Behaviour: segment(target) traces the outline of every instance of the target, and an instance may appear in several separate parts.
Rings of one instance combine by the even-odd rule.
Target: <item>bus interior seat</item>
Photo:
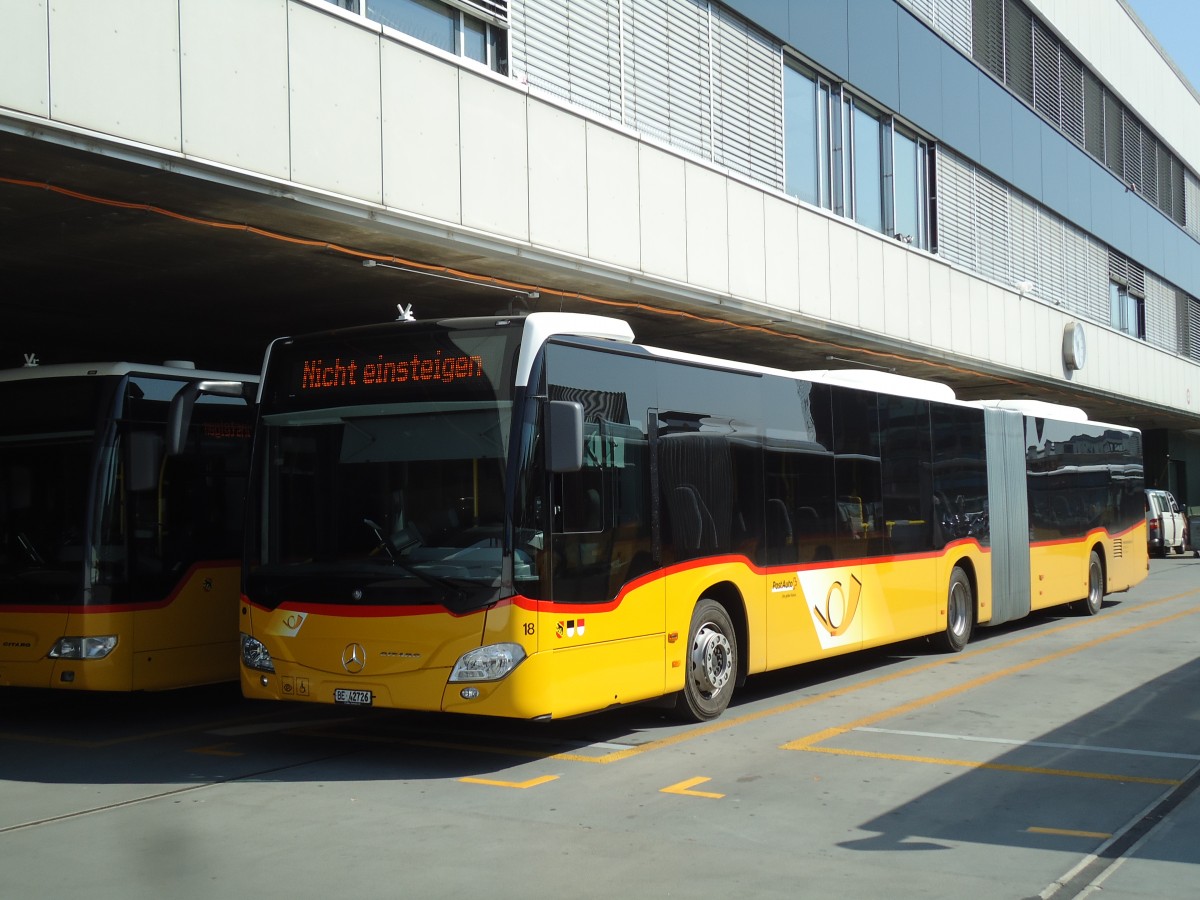
[[[693,485],[683,484],[674,489],[673,512],[676,520],[675,539],[685,550],[692,552],[716,549],[716,531],[715,522],[698,491]]]

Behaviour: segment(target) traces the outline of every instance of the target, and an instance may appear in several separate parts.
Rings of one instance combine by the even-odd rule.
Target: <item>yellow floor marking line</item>
[[[1176,787],[1182,784],[1180,780],[1048,768],[923,756],[823,747],[804,747],[809,752],[845,756],[951,766],[1012,772],[1081,778],[1126,783],[1149,784]]]
[[[523,782],[517,782],[469,777],[464,777],[457,779],[461,782],[518,789],[526,789],[556,780],[560,776],[554,775],[548,775],[534,778]]]
[[[726,796],[721,793],[716,793],[690,790],[696,785],[710,781],[711,779],[707,777],[697,777],[676,784],[671,786],[660,789],[660,792],[665,793],[714,799],[721,799]]]
[[[1175,614],[1146,622],[1016,665],[1004,668],[894,707],[877,712],[845,724],[828,728],[782,745],[781,749],[796,750],[810,750],[815,745],[857,728],[865,728],[880,722],[942,701],[996,681],[1081,652],[1136,633],[1163,625],[1200,612],[1200,607],[1191,607]],[[1188,596],[1196,592],[1189,592],[1181,596]]]
[[[1032,640],[1094,623],[1094,618],[1086,617],[1023,636],[936,659],[913,667],[799,699],[785,704],[738,716],[726,716],[707,724],[671,736],[603,754],[591,755],[569,752],[548,754],[540,751],[500,746],[483,746],[459,743],[403,738],[346,734],[331,735],[316,729],[295,730],[288,733],[306,736],[356,740],[511,756],[605,765],[627,759],[651,751],[667,748],[689,740],[841,697],[955,663],[963,659],[1000,651]],[[1179,599],[1196,596],[1200,591],[1192,590],[1145,603],[1126,609],[1113,610],[1106,613],[1107,618],[1124,616]],[[1137,630],[1174,619],[1198,610],[1189,611],[1133,629]],[[859,727],[860,723],[853,723],[838,730],[830,730],[829,736]],[[879,718],[886,718],[903,710],[897,710]]]
[[[225,742],[219,744],[203,747],[190,749],[188,752],[202,754],[227,757],[233,757],[245,755],[241,752],[226,750],[224,748],[232,746],[231,742]]]
[[[1112,837],[1111,833],[1041,827],[1032,826],[1026,829],[1027,833],[1087,838],[1096,839],[1107,839]]]

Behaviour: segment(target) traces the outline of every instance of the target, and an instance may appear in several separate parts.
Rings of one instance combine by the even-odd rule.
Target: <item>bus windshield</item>
[[[337,565],[393,567],[426,576],[494,581],[500,574],[503,516],[504,461],[510,425],[510,405],[419,404],[417,409],[394,406],[373,410],[369,416],[356,409],[314,414],[285,414],[264,418],[269,470],[267,481],[271,503],[265,519],[268,535],[261,563],[296,569]]]
[[[362,344],[339,337],[323,344],[283,348],[269,366],[261,413],[256,471],[261,520],[251,536],[253,567],[247,574],[247,591],[254,601],[272,606],[286,599],[327,603],[437,604],[460,609],[483,602],[499,587],[503,560],[505,483],[513,404],[507,378],[519,330],[484,333],[416,328],[387,335],[386,341]]]
[[[77,602],[83,587],[83,525],[88,505],[88,486],[94,448],[94,433],[104,380],[95,378],[65,378],[45,381],[22,381],[0,384],[0,407],[6,411],[0,423],[0,585],[0,602]]]

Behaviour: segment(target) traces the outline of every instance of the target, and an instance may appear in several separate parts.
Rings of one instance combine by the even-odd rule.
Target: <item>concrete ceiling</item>
[[[411,303],[419,318],[490,314],[510,307],[609,313],[629,320],[640,342],[793,369],[883,365],[900,373],[948,382],[963,399],[1017,395],[1083,406],[1094,418],[1149,427],[1193,428],[1195,420],[1163,410],[1134,412],[1118,398],[1081,397],[1066,384],[1025,384],[1011,373],[989,372],[946,355],[938,359],[865,344],[863,336],[833,329],[827,323],[769,317],[769,311],[682,298],[598,274],[550,266],[528,255],[496,252],[383,227],[367,218],[316,207],[310,203],[0,130],[0,273],[0,367],[21,366],[25,354],[35,353],[41,362],[189,359],[204,367],[257,372],[268,341],[280,335],[394,319],[397,305]],[[451,279],[449,270],[514,282],[539,291],[535,301],[485,282]],[[428,271],[402,271],[385,263],[368,268],[362,260],[371,254],[441,267]],[[619,304],[610,306],[569,295],[578,294]]]

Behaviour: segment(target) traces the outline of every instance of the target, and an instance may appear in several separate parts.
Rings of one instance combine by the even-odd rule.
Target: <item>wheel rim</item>
[[[954,581],[951,585],[947,610],[949,630],[956,636],[961,636],[966,633],[969,621],[969,594],[967,586],[960,581]]]
[[[1102,577],[1102,571],[1099,561],[1093,558],[1089,567],[1089,592],[1088,599],[1089,605],[1093,610],[1097,610],[1101,607],[1103,598]]]
[[[705,697],[710,697],[720,692],[730,679],[733,655],[732,646],[728,638],[712,622],[707,622],[698,629],[692,648],[691,659],[692,675],[695,686]]]

